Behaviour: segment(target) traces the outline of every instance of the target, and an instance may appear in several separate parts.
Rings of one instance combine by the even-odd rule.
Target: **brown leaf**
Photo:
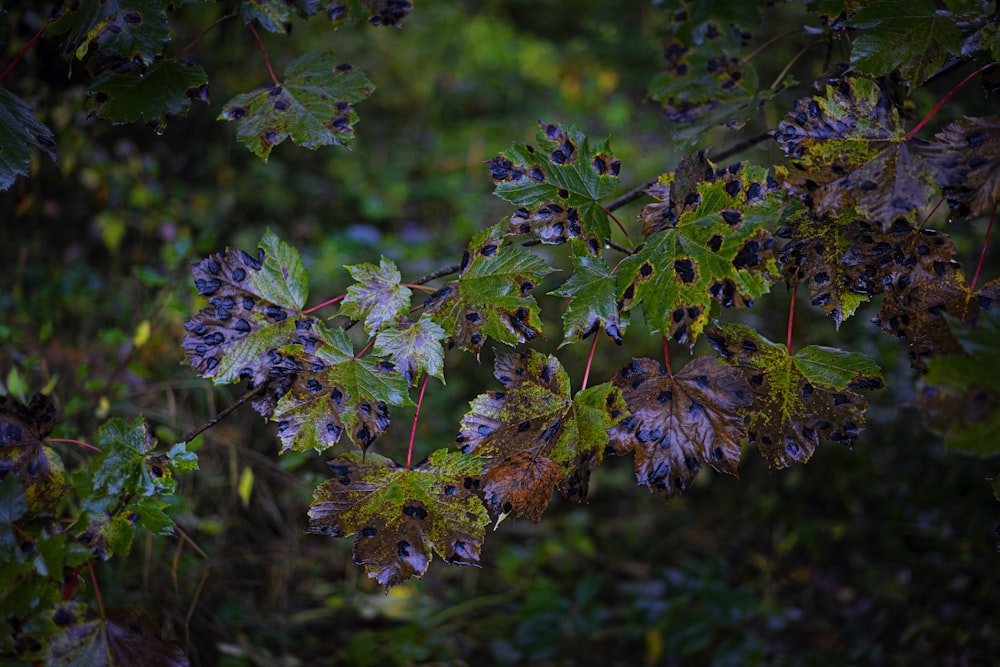
[[[976,217],[988,213],[1000,200],[1000,115],[976,118],[964,118],[947,125],[923,151],[927,156],[929,164],[952,210],[961,217]]]

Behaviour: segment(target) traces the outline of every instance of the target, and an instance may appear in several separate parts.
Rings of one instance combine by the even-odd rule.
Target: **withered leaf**
[[[705,462],[718,471],[735,475],[740,461],[740,440],[746,436],[743,413],[757,398],[741,371],[718,363],[715,357],[697,357],[672,377],[659,362],[644,358],[634,359],[611,380],[620,390],[631,415],[609,431],[610,441],[619,456],[634,451],[636,479],[658,495],[669,498],[680,494],[687,489]]]
[[[180,645],[163,641],[156,626],[148,616],[134,609],[111,609],[106,618],[101,618],[86,610],[82,605],[64,604],[55,612],[63,622],[64,629],[49,640],[46,647],[47,659],[46,664],[66,667],[83,664],[122,667],[141,665],[152,667],[186,667],[189,663]]]
[[[449,563],[477,566],[488,517],[475,491],[482,468],[481,458],[447,450],[438,450],[421,466],[408,470],[377,454],[343,456],[327,463],[334,477],[322,483],[314,492],[314,500],[309,511],[309,533],[345,537],[355,535],[353,552],[355,563],[365,566],[366,573],[388,589],[410,578],[423,576],[435,552]]]
[[[923,149],[928,158],[929,164],[952,210],[961,217],[975,217],[989,213],[1000,201],[1000,115],[975,118],[963,118],[948,125]]]
[[[11,395],[0,396],[0,476],[12,473],[17,476],[26,491],[29,508],[33,514],[44,514],[54,511],[59,500],[65,495],[69,488],[65,483],[64,467],[56,452],[44,445],[44,440],[54,429],[55,404],[47,394],[37,394],[25,405]]]

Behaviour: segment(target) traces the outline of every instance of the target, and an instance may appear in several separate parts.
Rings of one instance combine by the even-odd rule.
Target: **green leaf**
[[[357,453],[341,457],[327,463],[335,478],[324,482],[316,489],[309,513],[309,533],[346,537],[355,535],[353,552],[355,563],[365,566],[366,573],[388,589],[410,578],[423,576],[435,552],[452,564],[478,565],[487,519],[486,511],[475,494],[475,482],[482,469],[479,457],[439,449],[421,466],[408,471],[380,455],[369,454],[363,459]]]
[[[301,371],[295,373],[289,389],[279,400],[270,419],[277,424],[283,451],[322,451],[336,444],[345,431],[354,443],[365,451],[389,425],[388,405],[409,405],[406,380],[391,363],[374,361],[369,358],[355,359],[351,342],[342,329],[328,329],[317,321],[312,329],[314,343],[308,347],[293,345],[281,348],[279,353],[290,358]]]
[[[582,251],[575,244],[573,257],[574,273],[559,289],[552,291],[552,295],[569,298],[569,302],[563,315],[564,337],[560,347],[584,339],[601,326],[609,337],[619,345],[628,326],[628,318],[621,315],[618,308],[614,276],[603,259]]]
[[[370,336],[374,336],[386,323],[394,321],[399,315],[405,315],[410,307],[411,290],[400,285],[401,276],[394,262],[382,256],[379,267],[368,263],[346,267],[356,282],[347,289],[347,294],[341,303],[341,314],[360,320],[365,320],[365,331]]]
[[[266,161],[273,147],[289,137],[296,144],[314,150],[323,145],[350,145],[354,138],[354,124],[359,120],[352,105],[369,97],[375,89],[363,73],[349,64],[338,64],[331,52],[306,54],[288,64],[283,82],[279,85],[271,84],[235,97],[225,104],[218,119],[238,122],[237,138],[255,154]]]
[[[873,0],[864,5],[847,21],[847,25],[858,30],[852,41],[850,64],[856,71],[873,76],[882,76],[898,68],[904,80],[913,88],[922,84],[944,65],[949,55],[958,55],[961,49],[961,32],[950,16],[940,12],[933,0]]]
[[[527,145],[515,145],[489,162],[491,176],[496,186],[493,194],[521,207],[508,221],[508,234],[532,234],[544,243],[560,244],[571,238],[586,239],[593,255],[599,253],[602,240],[610,235],[609,219],[598,201],[614,192],[619,183],[620,161],[612,155],[608,140],[600,142],[592,148],[584,134],[572,127],[564,127],[539,121],[540,128],[536,136],[540,149]]]
[[[94,83],[90,90],[99,117],[117,124],[140,120],[157,129],[165,128],[169,116],[186,115],[193,100],[208,102],[208,77],[203,68],[194,64],[186,64],[173,60],[163,60],[155,63],[143,72],[134,68],[123,74],[112,74]]]
[[[707,334],[710,342],[727,363],[742,370],[757,398],[749,417],[748,434],[773,470],[783,468],[810,459],[821,437],[852,446],[864,426],[867,401],[853,391],[857,389],[876,389],[885,386],[878,367],[861,355],[812,345],[791,357],[784,346],[767,340],[754,330],[742,325],[730,325]]]
[[[372,26],[402,27],[402,21],[412,9],[412,0],[332,0],[325,11],[336,29],[346,23],[358,21],[366,21]]]
[[[117,53],[123,61],[139,62],[148,65],[161,55],[171,36],[167,16],[161,2],[157,0],[105,0],[100,2],[64,2],[51,19],[48,29],[50,35],[69,32],[65,47],[75,50],[76,57],[81,60],[85,57],[91,45],[95,43],[99,49],[106,49]]]
[[[16,475],[6,475],[0,482],[0,523],[15,523],[24,517],[28,511],[27,495],[24,486]]]
[[[607,430],[626,416],[619,390],[607,383],[571,396],[569,377],[556,357],[527,350],[518,354],[497,351],[494,375],[503,386],[503,390],[481,394],[470,403],[470,411],[464,416],[457,442],[464,452],[486,457],[481,485],[487,507],[494,518],[524,515],[534,521],[539,520],[557,486],[568,496],[580,501],[585,499],[591,470],[601,462],[608,439]]]
[[[291,32],[292,22],[295,12],[294,6],[286,0],[241,0],[240,13],[244,20],[248,24],[255,20],[265,29],[271,32],[283,33],[287,34]]]
[[[785,178],[785,186],[790,194],[801,199],[818,215],[854,207],[864,216],[879,222],[886,228],[899,217],[907,217],[926,204],[933,190],[926,165],[913,141],[907,139],[897,108],[877,82],[859,77],[852,77],[827,86],[826,96],[801,99],[772,133],[795,168]]]
[[[31,107],[22,100],[5,89],[0,87],[0,191],[10,188],[18,175],[27,175],[31,159],[33,148],[38,148],[51,159],[55,159],[53,134],[46,126],[35,119],[31,112]]]
[[[211,255],[194,266],[192,271],[199,294],[209,298],[209,305],[198,312],[184,325],[188,332],[183,344],[188,361],[200,376],[210,378],[217,384],[233,383],[244,377],[259,385],[269,379],[269,368],[280,366],[282,360],[272,354],[277,348],[297,341],[300,331],[308,330],[315,318],[298,318],[308,292],[308,275],[297,251],[268,231],[259,242],[256,255],[233,249]]]
[[[653,493],[668,498],[679,495],[688,488],[705,462],[719,472],[736,475],[741,455],[740,441],[746,434],[743,414],[755,399],[750,385],[739,370],[718,363],[715,357],[698,357],[690,362],[678,373],[671,375],[663,365],[650,359],[634,359],[611,380],[621,391],[630,415],[609,432],[611,442],[619,456],[634,450],[636,476],[639,483],[648,486]]]
[[[415,323],[404,317],[400,318],[394,326],[385,328],[377,335],[373,350],[374,354],[381,357],[388,357],[412,387],[424,372],[445,382],[443,371],[444,353],[442,342],[448,338],[448,334],[443,328],[428,317],[421,316]]]
[[[94,445],[103,451],[103,455],[96,458],[97,464],[93,477],[95,486],[102,487],[108,494],[118,496],[124,493],[148,496],[155,494],[160,487],[159,483],[154,480],[152,470],[146,465],[147,457],[156,447],[151,428],[141,416],[130,424],[116,417],[106,422],[94,433]]]
[[[714,300],[726,307],[745,307],[768,291],[779,275],[772,251],[774,241],[765,226],[779,214],[783,192],[763,167],[740,163],[728,169],[716,169],[702,154],[682,162],[675,173],[663,175],[649,193],[664,203],[648,204],[639,215],[647,241],[637,251],[622,262],[617,277],[621,308],[626,311],[640,304],[650,329],[692,347],[708,321],[710,307]]]
[[[449,334],[452,343],[478,356],[486,336],[511,345],[532,340],[541,334],[541,324],[537,312],[537,305],[530,292],[552,269],[541,259],[522,246],[501,246],[502,231],[498,224],[477,234],[470,243],[462,261],[458,280],[450,282],[434,293],[425,302],[425,312]]]

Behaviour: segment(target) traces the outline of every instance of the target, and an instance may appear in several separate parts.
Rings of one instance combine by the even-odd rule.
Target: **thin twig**
[[[178,442],[181,443],[188,443],[200,434],[219,423],[223,419],[242,405],[247,401],[261,393],[267,384],[263,383],[253,389],[246,392],[236,401],[219,412],[216,416],[194,429]]]
[[[936,104],[933,108],[912,130],[907,133],[906,138],[909,139],[915,135],[928,121],[932,119],[948,100],[975,78],[986,70],[996,65],[996,62],[991,62],[981,67],[968,76],[948,92],[942,100]]]
[[[816,45],[826,43],[824,39],[823,41],[815,41],[808,44],[798,51],[789,61],[781,71],[769,87],[769,89],[773,92],[777,91],[778,86],[794,65],[807,51]]]
[[[89,571],[91,581],[98,604],[100,615],[102,619],[106,619],[106,615],[103,603],[101,591],[97,582],[92,560],[88,559],[86,563]]]
[[[42,27],[29,41],[14,58],[8,65],[0,75],[0,82],[2,82],[6,77],[41,37],[49,26],[47,21]]]
[[[412,284],[418,285],[422,285],[435,279],[457,273],[461,270],[461,266],[457,264],[445,267],[444,267],[412,281]]]
[[[795,307],[795,303],[797,292],[797,284],[792,290],[791,301],[790,301],[787,331],[787,342],[786,344],[788,355],[791,356],[794,313]]]
[[[238,9],[224,15],[203,30],[190,42],[177,53],[174,57],[179,58],[201,41],[208,33],[222,23],[239,15]]]
[[[755,49],[741,59],[742,64],[747,62],[762,51],[771,44],[784,37],[794,34],[804,32],[804,28],[796,28],[776,35],[767,40]]]
[[[610,239],[605,239],[604,243],[609,247],[623,253],[627,256],[633,254],[634,250],[621,245],[615,242]]]

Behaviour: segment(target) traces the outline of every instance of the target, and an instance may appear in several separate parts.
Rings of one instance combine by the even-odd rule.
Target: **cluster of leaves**
[[[174,523],[165,512],[177,484],[173,474],[197,469],[197,457],[182,443],[160,449],[143,417],[129,423],[115,417],[95,431],[91,447],[101,450],[79,468],[69,473],[48,439],[55,425],[56,407],[50,394],[38,393],[29,400],[9,393],[0,396],[0,584],[3,614],[0,618],[0,655],[26,660],[45,660],[55,664],[69,664],[82,659],[95,664],[187,664],[179,646],[161,641],[156,631],[139,611],[126,609],[94,611],[74,593],[80,571],[93,560],[127,556],[139,528],[156,535],[174,535]]]

